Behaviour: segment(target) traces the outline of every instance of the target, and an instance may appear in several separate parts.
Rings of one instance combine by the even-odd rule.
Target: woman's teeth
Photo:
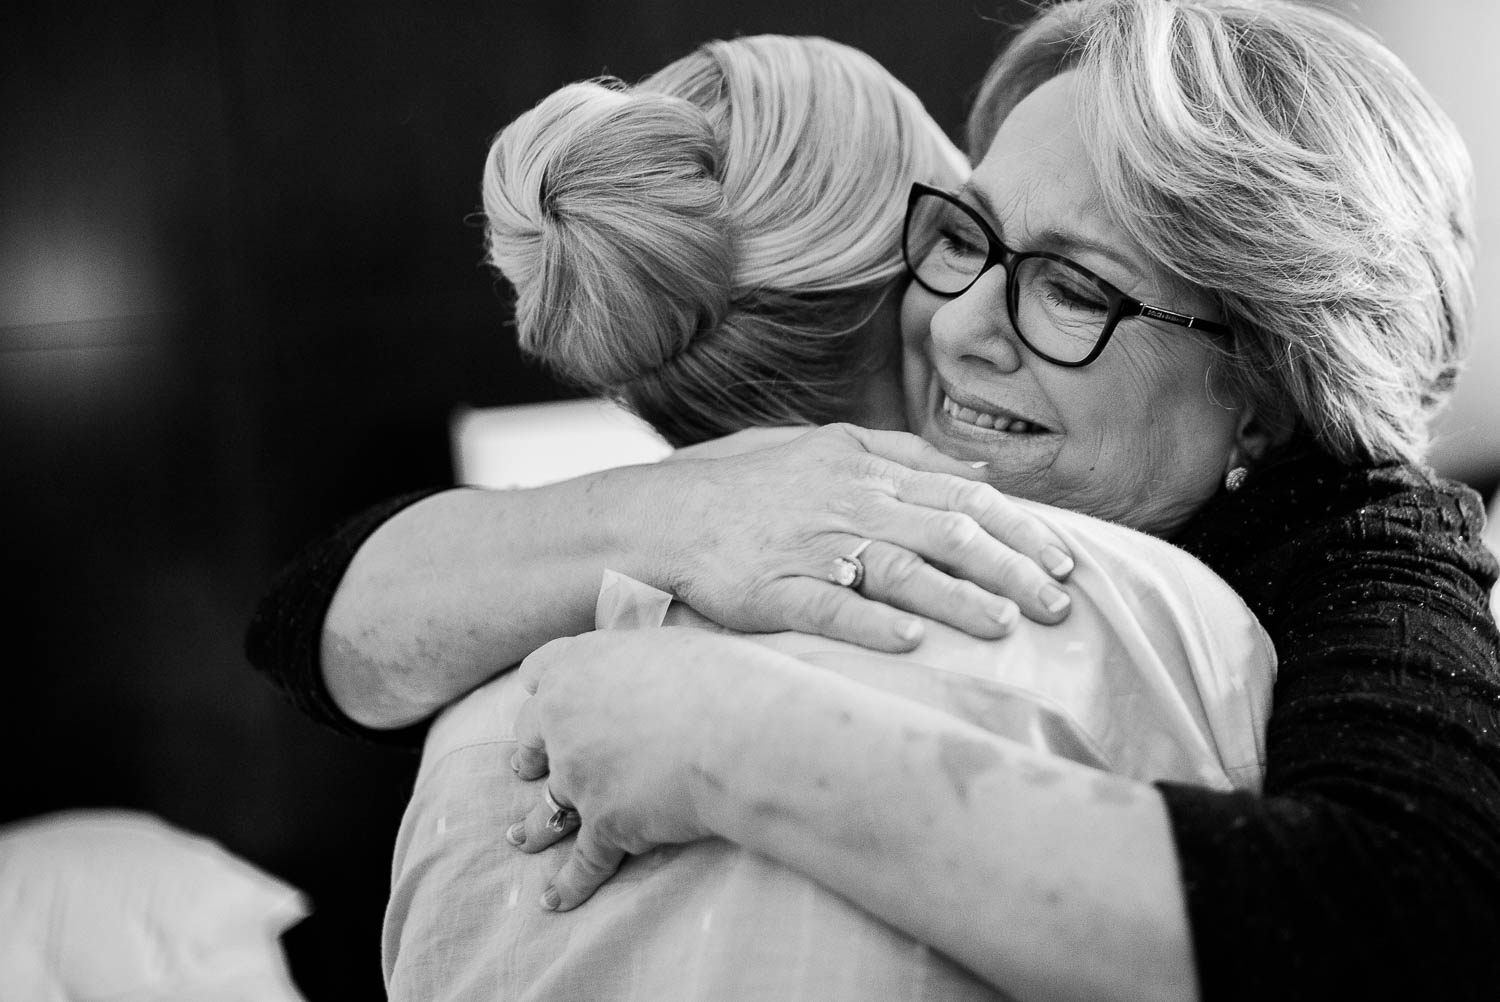
[[[1043,427],[1019,418],[1012,419],[997,415],[977,411],[971,408],[959,405],[944,395],[942,406],[944,412],[960,422],[974,425],[978,427],[1012,433],[1029,434],[1043,432]]]

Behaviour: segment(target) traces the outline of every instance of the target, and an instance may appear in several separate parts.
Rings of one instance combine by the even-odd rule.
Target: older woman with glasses
[[[548,635],[580,628],[604,565],[664,588],[721,621],[751,628],[807,628],[897,650],[921,640],[918,614],[936,608],[960,628],[994,605],[958,578],[1007,594],[1040,619],[1057,584],[1017,552],[1050,567],[1057,540],[959,480],[1121,522],[1168,539],[1214,568],[1261,618],[1280,659],[1260,794],[1109,776],[809,666],[738,637],[671,628],[557,639],[524,661],[518,768],[548,790],[516,834],[529,853],[578,831],[544,904],[576,908],[632,853],[717,835],[798,870],[1015,998],[1489,997],[1500,977],[1492,946],[1500,928],[1500,645],[1486,599],[1497,569],[1482,545],[1478,497],[1424,468],[1425,421],[1452,386],[1468,332],[1470,245],[1467,158],[1451,126],[1390,52],[1330,14],[1273,0],[1083,0],[1044,7],[990,71],[970,122],[976,171],[957,193],[916,192],[906,242],[915,278],[900,307],[907,423],[942,454],[988,464],[971,474],[930,457],[924,474],[903,473],[895,460],[927,456],[898,437],[827,428],[774,451],[604,475],[535,494],[434,496],[381,523],[378,512],[334,552],[353,552],[320,633],[322,675],[342,711],[375,726],[410,723]],[[854,574],[828,582],[829,565],[859,547]],[[451,580],[428,592],[433,562],[451,567]]]
[[[676,442],[695,442],[712,432],[752,430],[678,451],[674,462],[789,440],[820,416],[878,428],[902,423],[897,366],[903,222],[915,178],[959,185],[970,171],[907,90],[865,54],[823,39],[751,36],[710,43],[634,86],[598,80],[564,86],[504,129],[492,145],[483,180],[490,261],[515,284],[521,347],[568,379],[625,403]],[[537,795],[513,770],[516,710],[526,694],[512,672],[462,698],[433,724],[397,839],[383,953],[390,998],[744,999],[860,1001],[873,997],[989,998],[992,992],[970,975],[804,877],[721,841],[707,840],[639,859],[587,909],[550,917],[533,909],[563,855],[496,852],[498,837]],[[1176,780],[1221,789],[1258,790],[1275,657],[1267,637],[1229,586],[1183,551],[1125,527],[1054,507],[1012,500],[1065,543],[1074,560],[1067,622],[1049,627],[1016,618],[1002,638],[981,639],[930,621],[917,651],[889,655],[793,630],[753,636],[758,645],[952,715],[1037,750],[1141,781]],[[655,588],[606,572],[595,622],[602,629],[714,624]],[[860,591],[869,539],[831,562],[831,585]],[[567,830],[578,816],[543,790],[553,828]],[[689,977],[665,961],[672,956],[692,958]],[[844,197],[809,200],[805,192],[829,190]]]

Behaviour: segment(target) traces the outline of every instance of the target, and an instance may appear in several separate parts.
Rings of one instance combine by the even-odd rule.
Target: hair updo
[[[863,52],[823,39],[759,36],[710,43],[633,87],[609,79],[564,86],[499,133],[490,150],[482,180],[489,260],[517,289],[516,322],[522,350],[586,390],[615,397],[657,428],[674,445],[690,444],[755,425],[821,423],[845,416],[859,380],[882,361],[858,335],[903,269],[899,243],[907,190],[914,179],[949,184],[963,176],[967,165],[910,92]]]
[[[1008,112],[1044,80],[1073,69],[1091,100],[1079,109],[1108,211],[1157,262],[1218,298],[1235,335],[1229,358],[1215,373],[1276,429],[1306,428],[1327,451],[1344,460],[1422,460],[1428,441],[1427,421],[1449,394],[1467,344],[1472,306],[1472,172],[1465,147],[1452,124],[1398,59],[1371,36],[1328,10],[1283,0],[1074,0],[1045,7],[991,67],[969,121],[970,150],[981,158]]]

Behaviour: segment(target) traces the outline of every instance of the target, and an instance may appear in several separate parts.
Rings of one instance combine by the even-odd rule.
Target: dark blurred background
[[[606,72],[637,79],[710,37],[771,30],[832,35],[872,51],[927,99],[938,119],[955,130],[999,32],[967,5],[759,3],[739,11],[694,3],[570,2],[139,2],[88,4],[64,1],[0,16],[0,551],[11,597],[3,606],[8,664],[0,822],[73,805],[141,807],[207,836],[308,892],[316,911],[286,938],[296,978],[311,1000],[380,998],[379,933],[394,833],[414,771],[416,757],[355,743],[307,724],[246,666],[239,645],[250,610],[276,569],[312,536],[364,505],[401,490],[451,481],[446,424],[452,407],[538,401],[561,391],[515,355],[504,291],[481,266],[481,233],[473,223],[482,159],[492,133],[561,83]]]
[[[379,934],[393,836],[415,768],[415,757],[341,739],[302,720],[244,663],[239,644],[251,607],[275,571],[314,535],[366,504],[408,488],[451,482],[446,422],[454,406],[531,402],[565,394],[516,358],[504,291],[481,266],[477,179],[490,135],[557,85],[604,72],[636,79],[711,37],[766,31],[825,34],[867,49],[909,83],[956,136],[966,102],[1014,12],[995,4],[768,0],[731,7],[682,2],[272,2],[153,0],[97,5],[63,1],[0,14],[0,557],[11,598],[2,604],[6,655],[0,822],[70,806],[136,806],[203,834],[308,892],[316,911],[286,938],[296,980],[313,1001],[380,999]],[[1451,467],[1487,487],[1499,464],[1459,459]],[[1460,443],[1483,433],[1488,414],[1454,421]]]

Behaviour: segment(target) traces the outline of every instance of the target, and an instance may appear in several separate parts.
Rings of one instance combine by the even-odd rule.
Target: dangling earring
[[[1248,476],[1248,469],[1243,466],[1236,466],[1229,471],[1225,477],[1224,486],[1227,491],[1232,492],[1238,491],[1243,485]]]

